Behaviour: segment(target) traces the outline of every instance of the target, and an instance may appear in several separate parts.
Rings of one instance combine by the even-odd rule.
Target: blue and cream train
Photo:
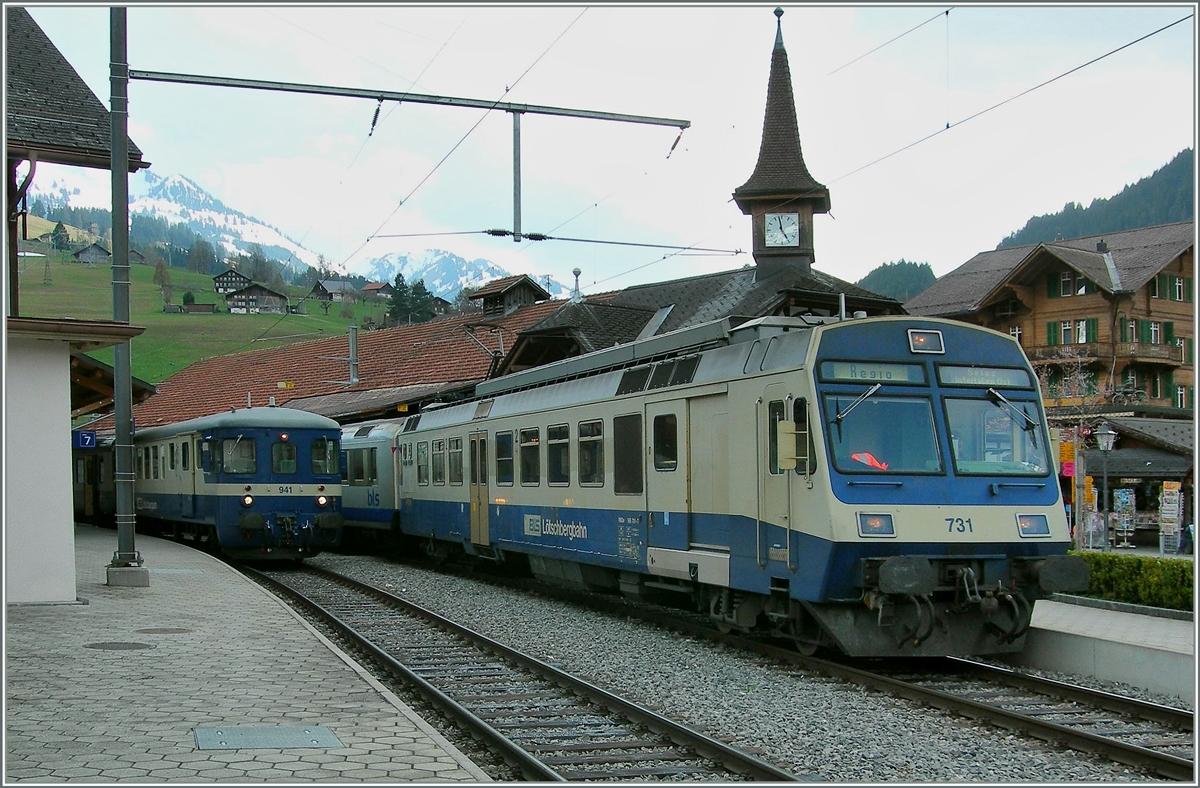
[[[687,593],[725,628],[766,630],[791,639],[805,650],[827,645],[854,656],[981,654],[1020,650],[1035,599],[1047,593],[1085,589],[1088,569],[1080,557],[1068,556],[1069,534],[1035,375],[1016,340],[995,331],[952,321],[898,317],[840,319],[775,317],[732,326],[725,320],[505,376],[479,385],[474,399],[399,419],[343,428],[346,527],[419,537],[433,553],[453,548],[495,560],[523,554],[536,576],[634,594],[656,587]]]
[[[134,509],[140,529],[206,545],[232,557],[248,559],[302,559],[339,544],[342,530],[339,425],[335,420],[290,408],[263,407],[234,410],[165,426],[138,430],[134,436]],[[112,447],[101,453],[77,453],[76,508],[82,515],[111,515],[114,504],[111,479]],[[109,469],[106,481],[103,464]]]

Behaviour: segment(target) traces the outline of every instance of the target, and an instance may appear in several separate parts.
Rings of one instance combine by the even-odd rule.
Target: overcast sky
[[[185,174],[228,205],[275,226],[337,266],[390,252],[442,248],[569,284],[576,266],[586,293],[749,265],[750,225],[730,196],[749,177],[757,159],[776,21],[771,4],[725,6],[580,6],[130,7],[127,21],[130,68],[397,91],[690,120],[673,152],[677,128],[526,114],[521,120],[522,230],[563,237],[744,251],[739,255],[556,241],[520,243],[476,234],[396,238],[378,236],[513,229],[512,119],[506,112],[385,102],[369,137],[376,101],[134,81],[130,86],[130,135],[158,175]],[[814,223],[817,268],[852,283],[886,261],[927,262],[941,276],[1022,227],[1028,218],[1114,194],[1156,170],[1196,140],[1195,5],[1068,6],[844,6],[783,5],[782,32],[788,53],[804,158],[812,175],[830,189],[832,210]],[[100,98],[108,104],[108,9],[97,7],[30,7],[30,13]],[[107,175],[74,169],[73,176],[92,175],[103,200]],[[42,166],[37,181],[53,180],[55,168]]]

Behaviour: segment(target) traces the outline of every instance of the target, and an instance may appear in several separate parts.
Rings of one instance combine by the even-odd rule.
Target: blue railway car
[[[1068,552],[1070,538],[1036,377],[1017,341],[996,331],[952,321],[908,317],[772,318],[753,320],[736,327],[720,321],[520,372],[478,385],[474,399],[393,421],[345,429],[341,440],[348,453],[372,447],[389,462],[387,472],[363,477],[350,520],[421,538],[432,552],[455,550],[500,561],[519,553],[541,578],[637,594],[651,588],[678,591],[729,629],[766,631],[793,640],[802,651],[831,646],[853,656],[985,654],[1020,650],[1037,597],[1087,588],[1087,566]]]
[[[342,530],[339,425],[331,419],[294,409],[267,407],[235,410],[164,426],[138,430],[134,436],[135,512],[140,522],[152,521],[169,537],[217,546],[227,556],[248,559],[302,559],[339,544]]]

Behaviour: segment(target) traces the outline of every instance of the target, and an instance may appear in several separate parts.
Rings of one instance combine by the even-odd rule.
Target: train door
[[[469,434],[470,458],[470,526],[472,543],[479,545],[486,545],[490,543],[488,510],[489,498],[487,439],[487,433],[483,431]]]
[[[691,506],[690,502],[688,400],[647,403],[645,409],[648,443],[646,458],[646,490],[648,537],[648,546],[686,550],[690,546]]]
[[[191,518],[195,516],[196,482],[196,476],[199,471],[197,467],[198,463],[198,442],[194,442],[191,436],[186,436],[181,445],[180,467],[183,478],[182,501],[182,516]]]
[[[95,454],[85,454],[83,459],[84,465],[83,483],[84,487],[83,497],[84,515],[89,518],[94,517],[100,511],[99,498],[102,468],[102,458]]]
[[[730,536],[722,530],[724,518],[719,516],[730,512],[728,397],[723,394],[689,399],[691,498],[692,525],[690,547],[711,550],[728,550]]]
[[[776,383],[767,386],[762,397],[756,402],[758,485],[758,559],[761,564],[768,560],[789,562],[791,508],[790,483],[792,474],[779,466],[778,423],[789,419],[793,400],[782,384]],[[784,529],[783,533],[769,526],[776,526]]]

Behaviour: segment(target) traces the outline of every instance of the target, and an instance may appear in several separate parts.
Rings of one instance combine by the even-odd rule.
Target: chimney
[[[1106,253],[1109,251],[1106,243],[1103,239],[1096,243],[1096,251],[1100,253]]]

